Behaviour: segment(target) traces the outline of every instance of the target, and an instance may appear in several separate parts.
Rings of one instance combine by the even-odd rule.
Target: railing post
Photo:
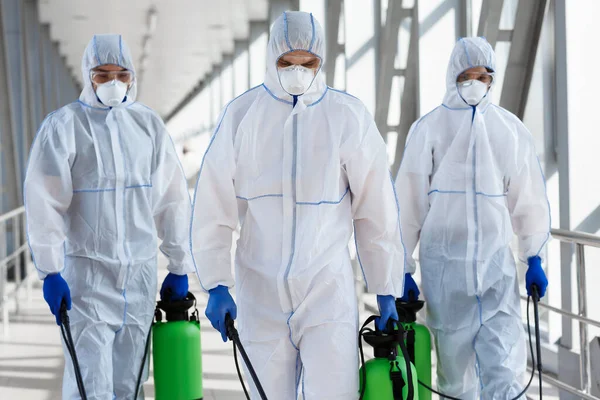
[[[590,369],[588,331],[588,325],[582,322],[579,322],[580,338],[580,366],[581,388],[585,393],[589,393],[591,385],[589,373]],[[578,294],[578,301],[579,315],[583,317],[587,317],[587,298],[586,283],[585,260],[585,249],[583,244],[576,244],[577,268]]]
[[[18,293],[23,278],[22,274],[21,265],[21,258],[22,254],[20,250],[16,250],[21,248],[22,245],[21,240],[22,240],[21,233],[21,220],[20,215],[15,215],[12,219],[13,223],[13,227],[15,247],[15,252],[19,252],[14,260],[15,276],[15,294],[14,298],[16,310],[16,314],[20,314],[20,305],[18,295],[20,294]]]

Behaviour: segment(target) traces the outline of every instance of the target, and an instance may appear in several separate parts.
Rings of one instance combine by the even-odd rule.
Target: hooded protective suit
[[[79,100],[52,113],[43,122],[32,148],[24,189],[29,243],[40,278],[60,271],[70,286],[73,308],[70,312],[71,327],[88,399],[132,399],[148,332],[155,307],[157,271],[157,237],[163,240],[160,248],[169,260],[168,270],[180,275],[193,271],[187,231],[191,210],[191,205],[184,177],[173,145],[162,121],[156,113],[135,101],[136,87],[135,80],[123,103],[111,109],[98,102],[90,77],[90,70],[102,64],[116,64],[134,72],[131,55],[120,35],[97,35],[90,42],[83,55],[82,68],[84,87]],[[67,355],[62,399],[75,399],[79,397],[70,359]]]
[[[447,74],[447,91],[443,104],[413,124],[396,182],[402,214],[402,225],[408,258],[409,272],[414,272],[415,264],[412,254],[419,239],[423,291],[428,304],[428,323],[435,336],[438,356],[438,385],[443,393],[464,399],[476,399],[479,391],[483,399],[511,399],[523,390],[519,380],[526,367],[525,339],[521,319],[517,272],[510,246],[514,233],[518,234],[520,259],[525,262],[529,257],[539,255],[549,238],[550,217],[544,179],[535,151],[532,137],[518,118],[502,108],[492,104],[490,92],[476,107],[468,106],[458,93],[456,80],[460,73],[475,66],[484,66],[494,71],[495,58],[493,50],[484,38],[465,38],[458,41],[451,56]]]
[[[324,48],[323,30],[310,13],[288,12],[276,20],[271,31],[265,83],[252,89],[230,102],[223,111],[202,163],[195,196],[191,234],[193,254],[203,286],[207,291],[219,285],[233,286],[230,252],[233,230],[242,223],[235,261],[240,335],[269,399],[291,399],[296,397],[302,370],[305,399],[351,399],[357,397],[358,383],[357,325],[358,319],[354,282],[348,247],[354,227],[361,264],[369,292],[400,297],[403,289],[404,252],[399,224],[399,211],[387,164],[386,147],[371,117],[361,102],[354,97],[327,87],[321,73],[317,74],[309,90],[295,99],[284,91],[279,81],[276,64],[279,57],[296,49],[308,51],[322,59]]]

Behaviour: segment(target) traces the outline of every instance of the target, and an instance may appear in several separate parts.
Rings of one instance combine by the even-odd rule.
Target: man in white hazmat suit
[[[399,211],[388,167],[385,144],[365,106],[354,97],[327,87],[320,71],[323,63],[324,37],[322,29],[312,15],[304,12],[286,12],[276,20],[271,30],[265,82],[233,100],[224,109],[203,160],[197,184],[191,230],[193,254],[203,286],[210,294],[206,313],[215,328],[220,330],[225,341],[225,314],[236,317],[236,307],[228,291],[234,282],[231,272],[230,250],[233,230],[241,223],[235,264],[240,336],[269,399],[296,399],[301,376],[305,399],[352,399],[358,397],[358,313],[348,246],[354,227],[359,257],[369,292],[378,294],[381,315],[380,326],[397,317],[394,301],[402,292],[404,273],[404,253],[399,223]]]
[[[396,181],[402,213],[402,223],[410,274],[416,270],[412,254],[419,239],[423,291],[427,301],[428,324],[434,334],[438,359],[438,386],[444,394],[465,399],[512,399],[524,389],[520,381],[526,367],[526,345],[521,316],[517,272],[510,246],[514,233],[518,234],[520,259],[529,265],[526,287],[529,293],[535,283],[542,297],[548,284],[541,266],[541,253],[549,238],[550,218],[544,178],[535,152],[532,136],[517,117],[491,102],[495,56],[492,48],[484,38],[465,38],[458,41],[452,53],[447,73],[447,91],[442,105],[414,123],[409,134],[403,160]]]
[[[40,278],[44,280],[44,296],[59,324],[62,302],[70,309],[71,330],[87,395],[89,400],[133,399],[136,383],[155,306],[157,271],[157,238],[162,239],[161,250],[167,257],[169,273],[162,286],[161,296],[165,297],[168,290],[172,299],[184,298],[188,289],[187,273],[193,271],[187,228],[191,212],[191,204],[185,180],[173,145],[160,116],[136,101],[136,79],[131,55],[120,35],[95,35],[83,54],[82,69],[84,87],[79,100],[47,115],[32,146],[24,190],[29,243]],[[63,399],[75,399],[79,397],[70,356],[66,355]]]

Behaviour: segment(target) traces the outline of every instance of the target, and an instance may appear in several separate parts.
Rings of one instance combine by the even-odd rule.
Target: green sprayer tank
[[[386,334],[379,331],[363,330],[369,321],[368,319],[361,331],[361,336],[364,341],[373,347],[374,358],[364,363],[359,372],[361,400],[419,400],[417,372],[406,356],[408,355],[405,346],[399,346],[405,334],[403,329],[395,330],[393,334]]]
[[[203,398],[202,375],[201,344],[200,326],[194,296],[189,292],[187,296],[183,301],[159,301],[155,313],[155,322],[152,329],[153,362],[155,394],[156,400],[198,400]],[[163,311],[167,319],[163,322]],[[193,312],[189,312],[193,306]]]
[[[396,307],[398,312],[399,320],[406,333],[406,345],[409,356],[416,369],[419,381],[431,387],[432,383],[431,341],[430,331],[424,326],[416,322],[416,313],[423,308],[424,302],[416,300],[408,302],[404,302],[397,298]],[[418,385],[419,400],[432,400],[432,393],[422,385]]]

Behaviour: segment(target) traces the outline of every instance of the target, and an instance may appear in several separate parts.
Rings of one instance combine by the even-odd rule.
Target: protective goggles
[[[92,82],[98,84],[102,84],[116,80],[128,84],[133,81],[133,75],[132,71],[127,70],[119,71],[110,71],[92,70],[90,74]]]
[[[463,72],[458,76],[457,81],[459,83],[471,80],[477,80],[490,85],[493,81],[494,73],[486,72]]]

